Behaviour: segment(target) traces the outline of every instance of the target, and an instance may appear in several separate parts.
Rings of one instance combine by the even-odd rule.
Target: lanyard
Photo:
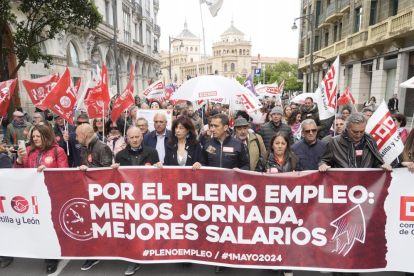
[[[43,154],[43,150],[40,154],[40,157],[38,152],[37,156],[35,160],[34,167],[34,168],[38,168],[40,165],[42,160]]]

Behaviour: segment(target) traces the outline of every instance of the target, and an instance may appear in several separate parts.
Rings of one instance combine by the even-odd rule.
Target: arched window
[[[242,50],[240,48],[239,53],[239,55],[242,55]]]
[[[209,71],[210,69],[210,74],[212,71],[212,66],[210,66]]]
[[[226,73],[227,69],[227,64],[225,62],[224,66],[224,70]]]
[[[234,54],[234,50],[232,50],[232,54]]]
[[[246,53],[244,48],[243,51],[243,55],[247,54]]]
[[[188,47],[186,47],[186,52],[188,52]]]
[[[227,55],[229,52],[229,50],[227,50]]]
[[[195,52],[198,52],[198,48],[196,46],[195,48]]]
[[[190,62],[193,62],[193,58],[192,57]]]
[[[174,82],[177,82],[178,79],[176,74],[175,73]]]
[[[248,56],[249,54],[249,50],[248,48],[246,52],[247,54]]]
[[[234,72],[235,70],[235,64],[233,63],[231,63],[231,71]]]
[[[130,59],[129,59],[127,63],[127,69],[126,67],[127,71],[127,78],[129,82],[129,80],[131,68],[132,63]]]
[[[107,73],[108,80],[108,84],[113,85],[115,81],[114,73],[112,68],[112,64],[110,56],[107,53],[106,60],[106,64],[108,75]],[[95,68],[96,70],[96,67]]]
[[[190,47],[190,52],[194,51],[193,50],[193,47]]]
[[[80,68],[79,59],[77,51],[73,43],[71,42],[70,41],[67,47],[67,53],[68,65],[69,67],[73,67]]]

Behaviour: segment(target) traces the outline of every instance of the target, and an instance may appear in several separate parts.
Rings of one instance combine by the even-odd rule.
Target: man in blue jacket
[[[166,145],[169,139],[171,134],[170,130],[166,129],[167,122],[167,118],[165,114],[157,113],[154,117],[154,126],[155,130],[145,135],[144,140],[144,145],[151,147],[157,150],[160,162],[164,163]]]
[[[318,170],[318,165],[325,151],[326,147],[326,143],[323,141],[317,139],[317,135],[318,129],[316,124],[313,119],[305,119],[301,124],[302,129],[302,133],[304,136],[304,140],[298,142],[291,147],[291,149],[299,159],[300,163],[304,170]]]

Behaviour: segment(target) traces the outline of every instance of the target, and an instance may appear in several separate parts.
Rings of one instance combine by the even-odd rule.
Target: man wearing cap
[[[69,138],[69,133],[75,132],[77,128],[73,125],[72,125],[67,122],[67,129],[66,131],[64,119],[57,114],[54,115],[55,124],[54,128],[54,132],[56,139],[56,141],[60,147],[67,151],[67,145],[64,138],[64,134],[67,138],[67,141]]]
[[[233,137],[239,140],[244,144],[250,163],[250,171],[254,171],[262,153],[266,151],[266,148],[264,144],[263,140],[261,136],[253,132],[249,131],[249,124],[245,118],[237,118],[234,123],[234,127],[235,133],[234,131]]]
[[[293,138],[292,131],[289,125],[285,124],[281,122],[283,111],[281,107],[276,106],[272,109],[270,113],[271,117],[271,121],[262,125],[257,132],[263,139],[266,148],[267,150],[270,146],[270,142],[275,133],[279,131],[285,132],[288,136],[292,145],[294,144]]]
[[[24,115],[23,113],[19,111],[15,111],[13,114],[13,120],[7,127],[7,134],[6,141],[7,145],[17,145],[19,139],[20,140],[24,140],[26,144],[29,142],[29,136],[28,136],[30,128],[32,127],[32,123],[24,121]]]

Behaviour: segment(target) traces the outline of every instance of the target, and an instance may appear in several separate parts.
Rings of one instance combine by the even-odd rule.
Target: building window
[[[136,22],[134,25],[135,31],[135,35],[134,39],[137,40],[138,40],[138,25]]]
[[[149,28],[147,25],[147,35],[146,39],[147,47],[147,54],[150,55],[151,55],[151,31],[150,33]]]
[[[227,64],[224,64],[224,72],[228,71],[227,70]]]
[[[348,68],[348,73],[347,86],[350,91],[352,91],[352,83],[353,67],[351,66],[349,67]]]
[[[316,10],[315,25],[315,29],[319,28],[318,27],[319,18],[321,11],[321,1],[317,1],[316,4]]]
[[[113,25],[110,22],[110,3],[112,2],[106,1],[105,2],[105,19],[107,23]]]
[[[315,36],[314,40],[315,38],[314,45],[314,51],[318,51],[319,49],[319,36]]]
[[[195,52],[198,52],[198,48],[196,46],[195,48]]]
[[[193,51],[193,47],[190,47],[190,51],[192,52]]]
[[[68,65],[69,67],[73,67],[80,68],[78,55],[77,51],[72,42],[69,42],[68,46],[67,47],[67,53]]]
[[[377,10],[378,2],[376,1],[371,1],[370,14],[369,22],[369,26],[375,25],[376,23]]]
[[[391,16],[393,16],[397,14],[398,10],[398,8],[399,0],[392,0],[391,3],[392,5],[390,9],[391,13]]]
[[[231,63],[231,71],[234,72],[235,70],[235,64],[233,63]]]
[[[246,50],[246,55],[250,56],[249,55],[249,49]]]
[[[342,22],[339,23],[338,32],[338,39],[339,41],[342,40]]]
[[[124,4],[122,5],[123,9],[123,16],[124,34],[124,42],[128,44],[131,44],[131,17],[129,8]]]
[[[334,44],[337,40],[338,28],[338,24],[334,24],[333,31],[333,42]]]
[[[139,41],[142,45],[143,41],[143,25],[141,21],[139,24]]]
[[[325,32],[325,43],[324,47],[328,47],[329,41],[329,32]]]
[[[354,29],[354,33],[356,33],[360,31],[361,30],[362,16],[362,6],[361,6],[355,9],[355,18]]]
[[[309,55],[310,53],[310,38],[307,39],[306,48],[306,55]]]

